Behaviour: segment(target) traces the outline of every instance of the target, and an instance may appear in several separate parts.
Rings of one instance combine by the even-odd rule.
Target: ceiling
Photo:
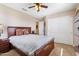
[[[43,5],[47,5],[49,7],[47,9],[43,8],[38,12],[34,9],[36,8],[32,8],[30,9],[27,7],[35,5],[32,3],[3,3],[3,5],[5,5],[9,7],[17,10],[30,15],[36,18],[40,19],[45,16],[47,15],[54,14],[60,12],[68,11],[76,8],[77,4],[75,3],[42,3]],[[25,10],[22,9],[25,8]]]

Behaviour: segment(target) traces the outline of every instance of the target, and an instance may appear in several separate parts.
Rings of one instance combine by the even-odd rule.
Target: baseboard
[[[66,45],[70,45],[73,46],[73,44],[69,44],[57,42],[54,43],[57,43]]]

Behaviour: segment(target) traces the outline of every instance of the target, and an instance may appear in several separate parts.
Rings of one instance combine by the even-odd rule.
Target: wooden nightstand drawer
[[[9,51],[9,41],[7,40],[1,40],[0,38],[0,53],[6,52]]]
[[[9,45],[9,42],[5,43],[1,43],[0,45]]]
[[[5,43],[0,43],[0,45],[8,45],[10,43],[8,42],[3,42]]]
[[[9,45],[0,45],[0,49],[3,48],[9,47]]]

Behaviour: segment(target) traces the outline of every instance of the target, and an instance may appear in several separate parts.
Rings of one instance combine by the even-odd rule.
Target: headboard
[[[31,32],[31,27],[17,27],[9,26],[8,28],[7,26],[8,37],[12,36],[16,36],[16,34],[17,32],[21,34],[22,35],[24,35],[24,33],[28,32],[29,35]]]

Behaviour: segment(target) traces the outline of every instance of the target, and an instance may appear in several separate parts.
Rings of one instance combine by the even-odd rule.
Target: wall
[[[0,4],[0,24],[3,24],[5,28],[4,30],[4,34],[3,32],[2,36],[7,36],[6,29],[7,26],[21,26],[28,27],[32,27],[32,30],[35,30],[35,26],[36,22],[35,18],[33,18],[33,17],[28,15],[15,10],[8,7],[4,6]]]
[[[72,11],[68,11],[60,13],[59,13],[52,15],[50,15],[46,17],[46,22],[47,28],[46,26],[47,30],[46,28],[47,32],[47,35],[49,35],[55,38],[55,42],[60,43],[68,44],[73,45],[73,22],[74,10],[70,10]]]

